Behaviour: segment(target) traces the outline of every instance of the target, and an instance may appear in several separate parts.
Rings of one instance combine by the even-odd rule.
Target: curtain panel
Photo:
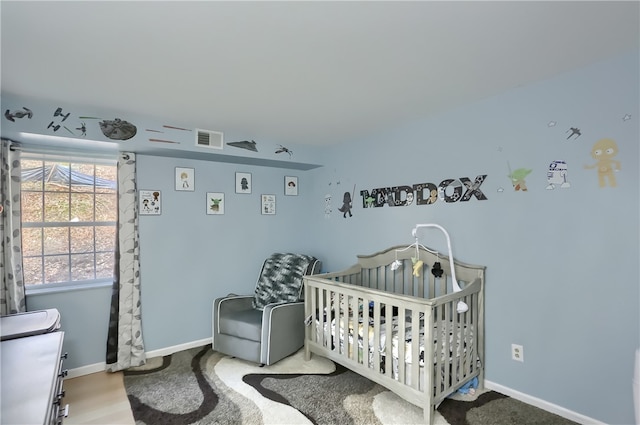
[[[119,155],[117,168],[118,172],[118,226],[116,240],[116,256],[114,278],[108,334],[106,360],[106,369],[113,372],[142,365],[146,362],[146,358],[142,336],[141,315],[138,215],[136,180],[136,165],[135,154],[123,152]]]
[[[21,210],[21,167],[19,150],[12,148],[13,142],[2,138],[0,152],[0,209],[0,235],[1,239],[0,248],[0,276],[1,280],[0,295],[0,315],[14,314],[26,311],[26,303],[22,263]]]

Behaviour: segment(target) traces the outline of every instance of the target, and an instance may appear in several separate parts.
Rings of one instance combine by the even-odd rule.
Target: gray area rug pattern
[[[145,366],[124,371],[125,386],[136,423],[149,425],[226,424],[406,424],[423,423],[423,413],[421,409],[401,399],[381,386],[329,360],[314,355],[309,362],[304,360],[302,351],[271,366],[263,367],[217,353],[208,346],[183,351],[160,358],[150,359]],[[488,391],[474,397],[466,396],[447,399],[439,406],[435,423],[440,425],[570,425],[574,422],[492,391]]]

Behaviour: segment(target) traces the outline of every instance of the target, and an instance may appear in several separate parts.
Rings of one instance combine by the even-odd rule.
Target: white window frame
[[[22,149],[20,162],[30,160],[50,162],[58,162],[75,164],[82,163],[88,164],[117,166],[117,158],[113,156],[94,156],[90,154],[56,155],[41,153],[36,149]],[[25,283],[25,291],[27,295],[51,292],[61,292],[71,290],[109,286],[113,284],[113,276],[86,280],[70,280],[57,282],[29,284]],[[117,232],[117,221],[49,222],[23,222],[21,217],[22,229],[29,228],[74,227],[91,226],[95,227],[106,226],[113,226]],[[51,255],[63,255],[72,256],[70,239],[67,253],[53,254],[45,254],[44,242],[40,248],[40,257],[43,262],[42,276],[44,281],[44,258]],[[94,238],[92,254],[104,251],[96,251],[95,240]],[[69,269],[69,279],[74,272]],[[95,181],[93,191],[88,193],[95,193]],[[25,257],[23,249],[23,268]],[[96,266],[94,257],[94,273]],[[44,199],[42,207],[44,210]]]

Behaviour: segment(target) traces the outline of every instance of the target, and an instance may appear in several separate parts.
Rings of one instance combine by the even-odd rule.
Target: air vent
[[[195,146],[202,147],[214,149],[223,149],[223,133],[221,132],[211,131],[199,129],[196,129],[196,133]]]

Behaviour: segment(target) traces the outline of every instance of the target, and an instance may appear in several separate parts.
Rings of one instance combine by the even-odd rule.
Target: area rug
[[[403,400],[383,387],[319,356],[312,356],[311,361],[305,361],[303,350],[273,365],[264,367],[217,353],[208,346],[179,352],[165,357],[150,359],[145,366],[124,371],[124,383],[136,423],[149,425],[226,424],[380,424],[424,424],[423,410]],[[472,396],[459,394],[442,402],[436,414],[435,425],[569,425],[575,423],[493,391],[488,391]]]

